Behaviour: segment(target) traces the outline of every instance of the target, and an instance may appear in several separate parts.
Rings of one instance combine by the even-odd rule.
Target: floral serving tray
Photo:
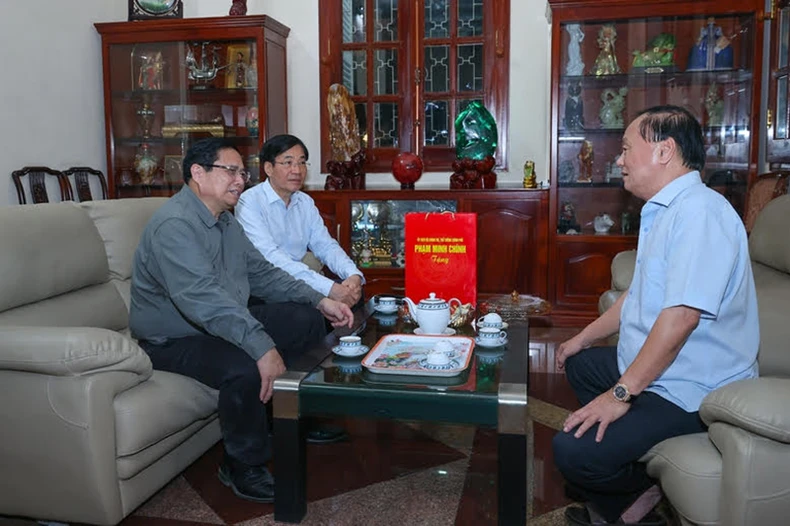
[[[381,338],[363,360],[361,364],[371,372],[381,374],[415,375],[448,377],[457,375],[467,368],[471,360],[474,343],[473,338],[462,336],[421,336],[409,334],[390,334]],[[435,367],[427,363],[427,356],[439,340],[449,341],[453,349],[450,358],[450,362],[447,366]]]

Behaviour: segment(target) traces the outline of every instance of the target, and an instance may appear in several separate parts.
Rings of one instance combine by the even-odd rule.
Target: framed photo
[[[179,155],[166,155],[164,159],[164,174],[165,182],[170,183],[183,183],[182,166],[183,160],[183,156]]]
[[[254,62],[252,54],[252,46],[248,43],[242,44],[229,44],[227,48],[227,58],[226,63],[228,67],[226,71],[226,88],[231,89],[242,89],[248,87],[255,87],[249,85],[248,80],[254,68]]]
[[[165,18],[183,18],[183,7],[182,0],[128,0],[128,21]]]

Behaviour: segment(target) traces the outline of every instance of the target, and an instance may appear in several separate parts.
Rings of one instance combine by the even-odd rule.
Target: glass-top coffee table
[[[456,377],[433,377],[375,374],[360,366],[364,355],[357,358],[341,358],[331,352],[339,337],[353,333],[361,336],[363,344],[372,348],[380,338],[388,334],[412,333],[416,325],[404,323],[397,315],[383,315],[374,311],[372,300],[356,314],[353,329],[341,329],[327,336],[324,342],[303,357],[275,381],[273,407],[274,417],[275,521],[300,523],[306,512],[306,467],[304,419],[310,416],[328,416],[415,420],[460,423],[496,428],[498,432],[498,521],[500,525],[525,524],[527,516],[528,436],[527,384],[529,357],[529,327],[526,321],[508,327],[508,342],[504,347],[492,348],[476,347],[469,367]],[[472,327],[457,328],[458,335],[475,336]]]

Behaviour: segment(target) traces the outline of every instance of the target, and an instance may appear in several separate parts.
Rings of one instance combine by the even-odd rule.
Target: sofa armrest
[[[0,328],[0,370],[6,370],[37,373],[53,376],[78,376],[106,371],[116,371],[136,373],[145,379],[151,376],[152,365],[147,355],[134,341],[120,333],[106,329],[87,327],[33,327],[12,326]]]
[[[704,422],[709,426],[715,422],[724,422],[772,440],[784,443],[790,443],[790,404],[786,401],[790,400],[790,379],[768,377],[733,382],[714,391],[707,395],[700,408],[700,415]]]

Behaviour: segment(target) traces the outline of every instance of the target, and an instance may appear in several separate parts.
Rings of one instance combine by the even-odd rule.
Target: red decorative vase
[[[423,163],[420,157],[413,153],[409,152],[402,152],[393,159],[391,167],[393,175],[397,181],[401,182],[401,189],[415,189],[414,183],[421,178],[423,170]]]

